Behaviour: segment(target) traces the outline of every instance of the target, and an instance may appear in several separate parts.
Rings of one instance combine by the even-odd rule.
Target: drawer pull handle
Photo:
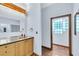
[[[7,48],[7,46],[4,47]]]
[[[7,51],[4,52],[7,53]]]

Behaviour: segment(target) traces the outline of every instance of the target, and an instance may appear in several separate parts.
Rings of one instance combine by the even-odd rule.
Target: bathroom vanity
[[[35,38],[31,37],[23,37],[17,36],[13,36],[11,37],[6,37],[0,38],[0,56],[29,56],[33,54],[33,39]]]

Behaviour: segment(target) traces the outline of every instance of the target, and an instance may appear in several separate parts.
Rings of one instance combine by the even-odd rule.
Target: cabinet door
[[[5,51],[6,51],[5,46],[0,46],[0,56],[6,56]]]
[[[33,51],[33,39],[27,39],[29,40],[25,40],[25,45],[26,47],[25,46],[26,55],[28,56],[32,55]]]
[[[16,42],[16,56],[24,56],[25,55],[24,52],[24,41],[19,41],[21,42]]]
[[[7,45],[7,50],[5,51],[8,57],[9,56],[15,56],[15,43],[14,43]]]

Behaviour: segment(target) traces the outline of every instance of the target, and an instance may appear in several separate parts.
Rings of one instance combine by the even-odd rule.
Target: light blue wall
[[[42,35],[43,39],[43,46],[49,47],[50,48],[51,41],[50,36],[50,19],[51,17],[55,17],[58,16],[72,13],[72,9],[73,5],[71,4],[61,3],[63,4],[59,3],[61,4],[57,3],[55,4],[53,4],[50,6],[42,9],[42,23],[43,27],[42,25],[43,31],[43,37]]]
[[[41,44],[42,46],[42,41],[41,28],[41,11],[40,4],[38,3],[32,3],[31,6],[31,8],[29,12],[30,12],[27,17],[28,17],[27,20],[27,35],[32,36],[34,36],[34,52],[39,55],[42,55],[42,49]],[[33,30],[31,30],[32,27]],[[38,32],[38,34],[35,33]]]

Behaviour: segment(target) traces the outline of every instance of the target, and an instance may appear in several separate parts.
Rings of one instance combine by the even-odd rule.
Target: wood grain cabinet
[[[21,41],[20,41],[8,44],[0,46],[0,56],[28,56],[32,55],[33,51],[33,39],[26,39]]]
[[[9,44],[5,47],[6,51],[5,50],[6,56],[15,56],[15,51],[16,47],[15,49],[15,43],[11,44]]]
[[[16,53],[16,56],[24,56],[25,54],[24,49],[25,49],[24,45],[25,41],[19,41],[21,42],[17,42],[16,45],[16,51],[15,49]]]
[[[27,40],[25,40],[25,54],[28,56],[33,54],[33,40],[31,39]]]
[[[5,56],[6,55],[6,51],[5,46],[0,46],[0,54],[1,56]]]

